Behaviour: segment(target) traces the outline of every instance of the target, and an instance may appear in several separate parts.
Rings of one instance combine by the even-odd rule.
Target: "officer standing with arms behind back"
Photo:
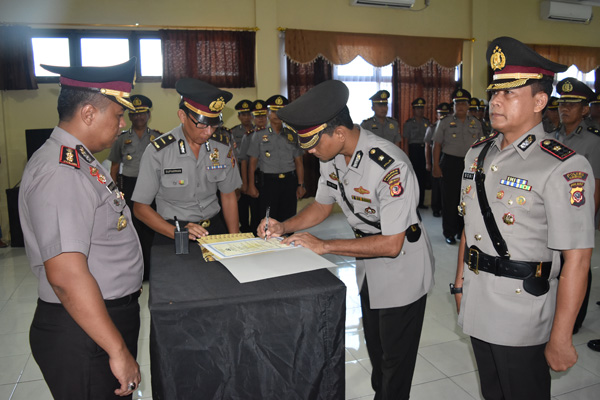
[[[487,51],[487,59],[494,73],[494,80],[487,90],[492,92],[490,103],[490,115],[493,128],[498,132],[476,142],[466,156],[462,184],[462,210],[465,216],[465,228],[462,236],[455,282],[451,286],[459,311],[458,323],[471,338],[484,399],[550,399],[551,378],[549,368],[562,372],[577,362],[577,353],[572,343],[573,324],[583,298],[594,240],[593,203],[589,197],[594,191],[594,181],[590,166],[586,159],[545,134],[542,124],[542,113],[549,99],[555,72],[565,71],[567,67],[545,59],[517,40],[506,36],[493,40]],[[561,253],[564,258],[562,272],[560,259]]]
[[[321,172],[315,201],[295,216],[283,222],[269,219],[268,230],[263,219],[258,229],[259,236],[278,236],[314,226],[326,219],[336,203],[341,207],[355,233],[356,239],[321,240],[305,232],[295,234],[285,239],[282,243],[301,245],[319,254],[334,254],[357,257],[357,285],[360,291],[363,322],[368,353],[373,367],[371,380],[376,400],[401,400],[409,398],[410,391],[424,316],[427,293],[433,285],[433,258],[430,243],[418,216],[418,183],[408,157],[397,146],[353,124],[346,104],[349,94],[348,88],[340,81],[330,80],[318,85],[278,112],[279,117],[297,130],[301,147],[321,159]]]
[[[388,101],[391,94],[385,90],[380,90],[371,97],[372,109],[374,112],[374,116],[370,118],[363,120],[360,126],[364,129],[366,129],[378,136],[384,138],[400,147],[402,146],[402,140],[399,129],[399,124],[395,119],[387,117],[388,109]]]
[[[140,323],[138,298],[141,291],[143,267],[142,253],[136,233],[131,223],[131,214],[117,185],[92,154],[111,147],[125,124],[123,117],[124,107],[134,109],[128,99],[135,73],[135,58],[123,64],[110,67],[67,67],[41,66],[60,75],[61,90],[58,99],[59,123],[43,146],[32,156],[24,171],[19,194],[19,207],[27,254],[33,272],[39,280],[39,299],[30,332],[31,351],[55,399],[108,399],[129,398],[141,381],[140,370],[135,360]]]
[[[428,127],[425,136],[425,148],[426,170],[429,174],[432,170],[432,146],[434,133],[439,121],[449,115],[451,106],[447,103],[441,103],[436,107],[437,121]],[[441,178],[436,178],[432,176],[431,179],[431,203],[433,215],[435,217],[441,217],[442,206],[441,187]]]
[[[403,126],[403,139],[404,143],[403,148],[406,152],[412,164],[419,183],[419,191],[420,191],[418,208],[426,209],[427,208],[424,204],[425,186],[427,175],[425,153],[425,136],[427,128],[431,125],[430,119],[424,117],[424,108],[427,102],[422,98],[417,98],[412,102],[413,112],[413,117],[407,120]]]
[[[114,182],[118,184],[123,193],[128,206],[133,211],[133,203],[131,199],[137,180],[142,155],[151,141],[158,137],[161,133],[148,127],[152,102],[148,97],[137,94],[129,98],[135,109],[128,112],[129,118],[132,124],[130,129],[122,132],[111,149],[108,159],[112,162],[110,174]],[[133,216],[133,223],[141,243],[144,260],[144,280],[149,279],[150,250],[155,232]],[[123,165],[122,176],[118,176],[121,163]]]
[[[483,135],[481,124],[476,118],[466,114],[469,106],[470,93],[460,87],[451,94],[454,104],[454,115],[439,121],[434,134],[433,159],[433,169],[432,174],[434,178],[442,178],[442,218],[443,234],[447,244],[456,244],[455,236],[460,237],[463,227],[463,220],[458,214],[457,208],[460,201],[460,189],[461,175],[464,165],[464,157],[468,150],[470,145]]]
[[[134,211],[137,217],[157,232],[168,238],[174,239],[174,216],[181,221],[180,226],[188,228],[190,241],[209,234],[238,233],[239,229],[237,202],[235,190],[241,186],[241,180],[234,156],[231,152],[228,135],[217,134],[216,129],[222,125],[222,110],[233,95],[201,80],[189,78],[182,78],[176,84],[176,90],[181,96],[177,114],[181,125],[158,138],[150,144],[143,155],[138,181],[132,198],[134,202]],[[149,205],[156,199],[156,212]],[[221,207],[217,198],[217,190],[220,191]]]

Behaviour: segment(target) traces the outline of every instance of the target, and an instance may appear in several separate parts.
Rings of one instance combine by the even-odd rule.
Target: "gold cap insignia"
[[[419,99],[418,102],[418,104],[423,104],[423,100],[421,99]]]
[[[242,108],[249,108],[249,107],[248,103],[245,102],[242,104]]]
[[[383,92],[380,97],[383,99],[386,99],[388,97],[387,93]]]
[[[141,100],[139,98],[135,98],[133,101],[133,105],[137,107],[137,106],[141,106],[142,104]]]
[[[457,97],[461,97],[463,96],[463,92],[462,91],[458,91],[456,94]]]
[[[497,46],[496,46],[490,59],[490,65],[493,70],[499,70],[505,68],[506,58],[504,54],[501,49]]]
[[[220,112],[225,106],[224,98],[223,97],[219,97],[218,99],[210,103],[209,108],[211,111]]]
[[[258,110],[263,108],[263,105],[261,103],[257,103],[259,104],[256,104],[256,109],[258,109]]]
[[[573,90],[573,86],[572,86],[571,82],[567,81],[562,85],[562,91],[565,93],[571,92]]]
[[[278,105],[282,105],[283,103],[283,101],[282,96],[281,98],[280,96],[275,99],[275,104]]]

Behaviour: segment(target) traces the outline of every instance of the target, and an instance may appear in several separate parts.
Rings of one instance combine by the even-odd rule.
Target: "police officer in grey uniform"
[[[428,127],[426,131],[424,140],[425,144],[426,170],[429,174],[432,170],[432,146],[434,133],[439,121],[449,115],[451,107],[450,104],[444,102],[439,104],[436,108],[437,121]],[[431,203],[433,215],[435,217],[441,217],[442,206],[441,189],[441,178],[431,177],[432,181]]]
[[[417,98],[412,102],[413,112],[414,116],[406,121],[403,126],[403,134],[404,148],[412,164],[419,183],[419,191],[420,191],[418,208],[426,209],[427,207],[423,204],[425,192],[425,186],[427,178],[426,162],[425,157],[425,134],[427,129],[431,124],[430,120],[424,116],[424,108],[427,102],[422,98]]]
[[[123,64],[110,67],[65,67],[43,66],[47,70],[59,74],[61,87],[58,102],[59,123],[46,143],[32,156],[24,171],[19,194],[19,210],[28,258],[33,272],[39,280],[39,299],[30,332],[30,342],[32,353],[54,398],[59,399],[85,399],[93,393],[95,398],[108,399],[131,398],[141,379],[139,365],[135,362],[140,322],[138,299],[142,283],[143,263],[139,241],[131,223],[131,214],[117,185],[92,154],[110,148],[125,125],[123,117],[124,107],[134,108],[128,99],[135,73],[135,58]]]
[[[389,92],[385,90],[380,90],[371,97],[372,105],[372,109],[374,112],[374,116],[362,121],[361,127],[372,132],[378,136],[388,140],[400,147],[402,146],[402,138],[400,134],[398,122],[395,119],[387,117],[388,109],[388,100],[390,96]]]
[[[122,132],[111,149],[108,159],[112,162],[110,174],[112,178],[119,186],[123,193],[128,206],[133,210],[133,203],[131,199],[137,180],[142,155],[151,141],[158,137],[161,133],[148,127],[152,102],[148,97],[137,94],[129,98],[135,109],[128,112],[129,118],[132,123],[131,129]],[[138,234],[142,248],[144,259],[144,280],[149,280],[150,250],[155,232],[133,216],[133,224]],[[122,175],[118,175],[122,163]]]
[[[268,208],[272,217],[280,220],[284,220],[296,214],[297,206],[297,199],[301,198],[305,192],[304,178],[303,151],[298,145],[296,133],[285,126],[275,113],[289,103],[288,99],[280,95],[275,95],[266,100],[268,108],[269,127],[253,134],[247,153],[249,160],[248,194],[252,197],[259,199],[259,215],[264,216]],[[255,171],[259,169],[259,174]]]
[[[576,363],[577,355],[572,343],[572,331],[576,313],[583,299],[594,239],[593,203],[585,198],[595,189],[591,169],[587,160],[545,134],[541,123],[543,111],[551,94],[554,73],[564,71],[567,67],[547,60],[517,40],[507,37],[494,39],[488,48],[487,57],[494,72],[494,79],[488,90],[492,92],[490,111],[492,126],[498,132],[478,141],[467,154],[462,179],[462,211],[465,217],[465,229],[461,239],[456,278],[451,290],[455,295],[459,311],[458,323],[471,338],[484,399],[550,399],[550,368],[562,372]],[[565,261],[561,272],[560,253]]]
[[[587,124],[594,127],[600,131],[600,92],[596,93],[595,92],[589,104],[590,108],[589,116],[586,119]]]
[[[594,126],[589,126],[584,117],[589,111],[588,101],[593,98],[594,92],[584,83],[574,78],[566,78],[557,83],[557,91],[560,96],[558,100],[558,111],[561,122],[560,127],[554,134],[555,138],[562,143],[587,159],[591,164],[596,187],[594,195],[595,214],[597,214],[600,204],[600,132]],[[582,305],[575,322],[574,333],[578,332],[584,322],[587,311],[591,287],[592,274],[590,269],[588,280],[586,294]]]
[[[469,106],[468,115],[473,117],[479,120],[479,99],[474,97],[471,97],[469,101]]]
[[[424,315],[427,293],[433,285],[433,257],[429,240],[417,212],[418,198],[418,183],[408,157],[395,145],[353,124],[346,103],[350,92],[342,82],[331,80],[323,82],[277,113],[280,118],[297,130],[301,147],[313,154],[321,160],[321,173],[315,201],[295,216],[283,222],[270,219],[267,231],[264,219],[259,226],[258,235],[277,236],[314,226],[327,218],[336,203],[340,206],[356,235],[355,239],[321,240],[307,233],[296,233],[283,241],[309,248],[319,254],[327,253],[357,257],[357,281],[360,291],[363,322],[367,347],[373,368],[371,380],[376,399],[408,399],[410,390]]]
[[[434,134],[433,159],[433,177],[442,179],[442,218],[443,234],[447,244],[456,244],[455,236],[460,236],[463,226],[463,221],[457,212],[460,196],[460,189],[461,175],[464,164],[464,157],[472,143],[483,135],[481,124],[476,118],[466,114],[469,106],[470,93],[460,87],[453,92],[452,97],[454,104],[454,115],[439,121]]]
[[[137,185],[133,195],[134,211],[138,218],[159,233],[168,238],[174,239],[174,223],[172,222],[175,217],[181,221],[180,226],[188,228],[190,240],[210,234],[235,233],[239,232],[237,201],[235,190],[241,186],[241,180],[235,158],[231,151],[228,134],[218,133],[217,129],[222,123],[221,111],[233,95],[229,92],[221,90],[205,82],[190,78],[182,78],[176,84],[176,90],[181,96],[178,113],[181,125],[156,139],[146,150],[143,156]],[[156,199],[156,212],[149,205]],[[217,198],[217,190],[220,191],[221,206]]]
[[[552,133],[559,129],[560,129],[560,119],[558,109],[558,98],[553,96],[550,99],[543,116],[542,122],[545,133]]]

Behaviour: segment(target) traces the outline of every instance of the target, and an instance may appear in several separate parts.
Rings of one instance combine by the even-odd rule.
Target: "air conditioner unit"
[[[415,0],[350,0],[350,5],[357,6],[385,7],[402,8],[406,9],[410,8],[414,6]]]
[[[560,21],[580,23],[588,23],[592,17],[592,7],[587,5],[583,5],[571,3],[567,3],[556,1],[542,1],[540,4],[540,14],[542,19],[556,21]]]

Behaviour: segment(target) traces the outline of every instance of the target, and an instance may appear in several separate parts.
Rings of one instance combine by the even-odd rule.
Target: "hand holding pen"
[[[264,239],[266,242],[267,238],[267,233],[269,222],[270,207],[267,207],[266,212],[265,222],[264,231]]]

